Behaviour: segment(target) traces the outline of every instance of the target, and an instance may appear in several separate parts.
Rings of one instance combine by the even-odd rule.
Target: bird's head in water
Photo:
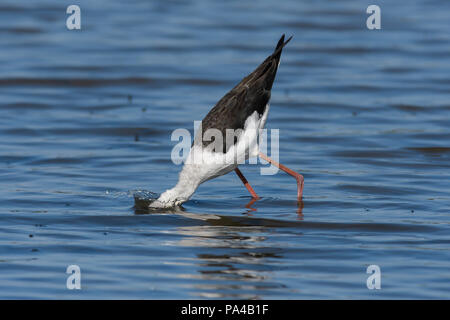
[[[178,188],[177,187],[167,190],[161,194],[161,196],[150,203],[148,205],[149,208],[170,208],[179,206],[183,203],[189,200],[189,196],[184,196],[186,195],[182,192],[179,191],[183,189],[182,188]]]
[[[137,214],[145,214],[155,212],[179,212],[184,210],[181,204],[188,200],[175,199],[168,201],[161,201],[159,196],[155,193],[146,191],[139,191],[134,193],[134,198],[135,202],[134,209]]]
[[[148,207],[151,208],[171,208],[179,206],[184,202],[187,200],[182,200],[176,199],[164,202],[165,201],[159,201],[161,200],[157,199],[148,204]]]

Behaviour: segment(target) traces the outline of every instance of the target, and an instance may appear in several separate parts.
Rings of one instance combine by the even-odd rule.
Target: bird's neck
[[[152,206],[170,207],[174,206],[179,205],[189,200],[198,187],[200,183],[200,181],[186,174],[185,170],[181,170],[178,182],[173,188],[169,189],[162,193],[160,197],[159,197]]]

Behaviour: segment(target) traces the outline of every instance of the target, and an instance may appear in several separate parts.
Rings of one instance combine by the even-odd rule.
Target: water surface
[[[449,172],[450,164],[450,7],[448,1],[377,1],[382,10],[382,30],[370,31],[365,27],[367,1],[137,1],[78,1],[82,11],[82,31],[70,31],[65,28],[66,4],[50,0],[35,2],[4,0],[0,6],[0,272],[0,298],[110,298],[181,299],[204,298],[297,299],[325,298],[352,299],[424,299],[450,298]],[[200,120],[217,101],[270,53],[282,33],[295,36],[285,50],[273,92],[267,128],[280,129],[280,161],[305,175],[304,206],[297,208],[295,180],[281,172],[273,176],[260,176],[260,165],[245,165],[241,169],[262,199],[247,208],[250,197],[234,172],[201,185],[191,200],[178,210],[145,214],[133,207],[135,191],[161,192],[175,185],[179,168],[169,158],[175,142],[169,139],[174,128],[193,129],[193,120]],[[66,290],[66,267],[79,264],[82,274],[82,290]],[[382,290],[368,290],[366,268],[375,263],[382,271]]]

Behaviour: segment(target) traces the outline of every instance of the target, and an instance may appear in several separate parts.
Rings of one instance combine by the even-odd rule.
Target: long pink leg
[[[250,185],[247,180],[243,175],[239,169],[237,167],[235,170],[236,173],[239,177],[245,186],[252,196],[253,198],[258,199],[259,199],[259,197]]]
[[[302,202],[302,198],[304,183],[304,177],[300,174],[275,161],[271,159],[263,153],[259,152],[259,156],[266,161],[284,171],[295,178],[297,182],[298,190],[298,202]]]

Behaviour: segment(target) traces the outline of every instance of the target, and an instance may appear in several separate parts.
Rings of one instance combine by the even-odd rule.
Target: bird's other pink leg
[[[256,212],[257,210],[257,209],[252,207],[252,206],[255,202],[259,200],[259,198],[254,198],[254,197],[250,200],[251,201],[244,206],[248,209],[249,209],[248,213],[252,212]]]
[[[250,185],[247,180],[243,175],[239,169],[237,167],[235,170],[236,173],[239,177],[245,186],[252,196],[253,198],[258,199],[259,199],[259,197]]]
[[[263,153],[259,152],[259,156],[266,161],[284,171],[295,178],[297,182],[298,192],[298,202],[301,202],[302,200],[303,189],[304,183],[304,177],[300,174],[275,161],[271,159]]]

